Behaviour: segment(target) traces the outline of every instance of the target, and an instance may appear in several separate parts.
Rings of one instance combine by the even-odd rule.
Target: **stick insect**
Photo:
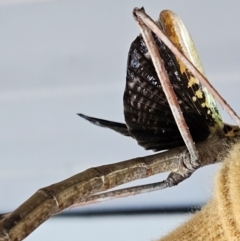
[[[204,87],[199,83],[206,83],[201,66],[195,51],[188,53],[182,50],[180,43],[172,37],[172,25],[177,26],[176,30],[177,34],[185,27],[175,14],[169,11],[162,12],[158,26],[146,15],[143,9],[134,9],[134,16],[138,23],[143,37],[138,37],[131,45],[128,62],[127,82],[124,97],[125,118],[126,124],[117,123],[90,117],[81,114],[81,116],[97,125],[108,127],[124,135],[134,137],[140,145],[147,149],[160,150],[169,149],[167,151],[153,155],[89,169],[61,182],[40,189],[24,203],[13,212],[2,216],[0,220],[0,241],[11,240],[22,240],[48,218],[74,205],[85,205],[89,203],[168,187],[176,184],[188,177],[199,167],[222,161],[223,156],[229,148],[231,143],[236,141],[239,136],[239,127],[223,123],[219,114],[213,98],[209,92],[224,106],[239,125],[239,118],[231,108],[219,97],[211,86]],[[100,193],[118,185],[166,171],[171,171],[168,179],[159,183],[106,193]],[[162,86],[165,82],[160,84],[157,74],[160,74],[160,78],[170,79],[170,86],[175,90],[165,93]],[[165,96],[170,94],[169,99],[173,98],[175,102],[169,105]],[[159,28],[164,30],[167,37],[160,32]],[[195,58],[189,58],[195,53]],[[135,72],[131,69],[135,68]]]
[[[129,136],[137,140],[138,144],[148,150],[160,151],[166,149],[176,148],[185,144],[190,155],[190,161],[184,158],[181,167],[177,171],[171,172],[167,180],[161,183],[161,187],[167,187],[175,185],[187,178],[198,168],[202,165],[194,142],[203,142],[203,141],[221,138],[225,136],[233,136],[239,134],[239,127],[230,125],[223,123],[212,95],[217,99],[222,106],[239,125],[239,117],[203,76],[204,71],[190,35],[181,20],[173,13],[169,11],[162,11],[157,26],[154,23],[148,16],[144,16],[142,11],[135,9],[134,15],[140,27],[141,35],[131,44],[127,66],[127,70],[126,85],[124,95],[124,115],[126,124],[109,121],[80,114],[78,115],[94,124],[102,127],[106,127],[126,136]],[[162,34],[159,32],[160,28],[169,37],[164,40],[163,34],[160,39],[156,35],[152,35],[149,28],[155,33]],[[176,58],[179,49],[184,55]],[[192,63],[194,67],[185,67]],[[200,83],[204,83],[205,87]]]

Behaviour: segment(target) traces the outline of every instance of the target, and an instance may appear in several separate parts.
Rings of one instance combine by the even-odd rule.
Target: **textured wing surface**
[[[146,149],[151,149],[155,151],[172,148],[184,145],[183,140],[176,124],[170,108],[151,60],[150,60],[148,51],[141,35],[135,39],[130,48],[127,65],[127,70],[126,85],[124,95],[124,111],[125,119],[129,132],[138,142],[142,146]],[[198,81],[193,81],[194,77],[187,69],[181,73],[179,63],[175,57],[165,44],[154,35],[154,38],[162,58],[171,83],[175,92],[185,119],[194,141],[199,142],[207,139],[214,130],[218,127],[221,122],[221,118],[216,107],[215,103],[210,95],[202,86]]]

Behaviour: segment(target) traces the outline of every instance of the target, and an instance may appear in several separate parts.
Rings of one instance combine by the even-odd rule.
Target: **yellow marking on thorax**
[[[196,97],[200,99],[203,98],[203,94],[201,90],[197,90],[195,93],[195,95],[198,96]]]
[[[195,77],[190,77],[190,79],[188,81],[188,88],[192,87],[194,84],[199,84],[199,83],[198,79],[194,78]]]

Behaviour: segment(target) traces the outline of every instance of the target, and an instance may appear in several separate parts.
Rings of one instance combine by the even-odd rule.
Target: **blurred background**
[[[117,1],[104,0],[100,1],[16,0],[0,0],[0,101],[1,105],[0,130],[0,213],[8,212],[15,209],[38,189],[65,179],[88,168],[152,154],[152,151],[145,151],[133,140],[106,129],[93,126],[76,115],[80,112],[88,115],[120,122],[124,122],[122,98],[125,84],[127,54],[131,43],[140,32],[132,16],[132,8],[144,6],[146,11],[155,20],[162,9],[170,9],[179,15],[189,30],[193,38],[209,80],[239,114],[240,112],[239,102],[240,78],[240,32],[239,28],[240,16],[240,2],[235,0],[209,1],[191,0],[145,1],[141,0]],[[219,165],[203,167],[190,178],[176,187],[156,192],[96,204],[68,211],[47,221],[29,236],[26,240],[77,240],[81,238],[107,240],[134,240],[150,240],[158,238],[183,222],[191,216],[191,212],[210,199],[213,191],[214,177]],[[134,185],[159,181],[167,177],[168,173],[132,183]],[[167,210],[180,210],[185,208],[188,212],[168,214]],[[224,121],[233,123],[223,112]],[[166,210],[163,214],[160,210]]]

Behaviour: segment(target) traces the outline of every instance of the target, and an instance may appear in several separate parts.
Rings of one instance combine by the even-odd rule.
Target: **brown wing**
[[[127,71],[126,86],[124,96],[124,111],[125,119],[129,132],[138,142],[142,146],[147,149],[160,150],[167,149],[183,145],[184,143],[172,114],[170,108],[151,61],[148,56],[148,51],[141,36],[140,36],[131,44],[127,65]],[[202,88],[201,84],[194,85],[192,88],[188,88],[189,77],[193,77],[189,71],[181,74],[179,65],[175,57],[171,52],[160,40],[154,37],[169,77],[180,104],[184,117],[189,128],[194,141],[199,142],[205,140],[210,134],[210,127],[216,124],[215,120],[211,118],[207,114],[208,109],[203,107],[202,104],[205,100],[205,94],[203,91],[201,100],[193,98],[196,91]]]

